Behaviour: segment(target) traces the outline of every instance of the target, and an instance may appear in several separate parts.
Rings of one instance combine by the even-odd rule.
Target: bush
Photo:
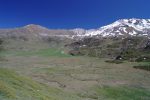
[[[150,65],[137,65],[139,66],[134,66],[133,68],[146,70],[149,71],[150,71]]]
[[[107,60],[104,62],[111,63],[120,64],[124,62],[121,60]]]
[[[140,55],[140,52],[137,50],[132,48],[130,48],[128,49],[123,52],[122,51],[122,55],[125,59],[129,60],[127,59],[136,58]]]
[[[0,39],[0,50],[1,52],[3,47],[2,46],[3,41],[4,40]]]
[[[150,57],[148,57],[144,56],[146,57],[140,57],[136,59],[136,62],[150,62]]]

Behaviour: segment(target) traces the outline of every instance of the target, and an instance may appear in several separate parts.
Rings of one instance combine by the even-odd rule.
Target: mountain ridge
[[[92,29],[86,30],[82,28],[70,29],[69,30],[65,29],[49,29],[39,25],[34,24],[30,24],[19,28],[9,29],[0,29],[0,38],[2,38],[6,40],[9,39],[16,40],[14,39],[33,42],[34,41],[48,41],[53,40],[57,41],[57,43],[65,41],[69,39],[69,41],[74,41],[82,40],[85,38],[113,38],[118,37],[121,39],[134,36],[138,36],[143,37],[150,38],[150,19],[139,19],[133,18],[131,19],[122,19],[118,20],[113,23],[110,24],[96,29]]]
[[[101,28],[93,29],[89,29],[87,30],[82,28],[66,29],[51,29],[44,27],[40,25],[33,24],[29,24],[25,26],[17,28],[7,29],[0,29],[0,36],[2,32],[3,33],[10,33],[10,31],[16,32],[17,33],[20,29],[20,34],[23,33],[21,30],[28,31],[28,33],[35,33],[39,35],[40,36],[57,36],[70,38],[74,39],[75,38],[80,38],[96,36],[101,37],[110,37],[127,36],[145,36],[150,37],[150,19],[141,19],[134,18],[130,19],[120,19],[108,25],[100,27]]]

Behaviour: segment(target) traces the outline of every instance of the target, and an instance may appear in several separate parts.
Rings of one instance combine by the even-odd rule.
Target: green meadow
[[[119,63],[112,63],[104,62],[108,60],[108,59],[83,56],[70,56],[60,49],[55,49],[50,48],[46,49],[42,49],[33,51],[4,51],[0,53],[1,57],[4,59],[0,61],[0,100],[150,100],[150,75],[149,71],[134,68],[133,66],[136,66],[140,64],[146,64],[144,63],[130,62],[126,61]]]

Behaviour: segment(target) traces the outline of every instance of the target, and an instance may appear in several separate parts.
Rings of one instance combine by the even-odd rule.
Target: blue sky
[[[130,18],[146,18],[146,19],[150,18],[150,0],[0,0],[0,28],[9,28],[20,27],[29,24],[38,24],[49,28],[56,29],[63,29],[80,28],[84,28],[88,29],[93,28],[98,28],[101,26],[109,24],[119,19]]]

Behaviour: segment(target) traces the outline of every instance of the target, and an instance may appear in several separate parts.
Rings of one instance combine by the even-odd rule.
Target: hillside
[[[67,30],[68,29],[49,29],[39,25],[30,24],[30,25],[12,29],[0,29],[0,100],[149,100],[150,96],[150,62],[150,20],[146,19],[122,19],[115,22],[109,25],[101,27],[97,29],[90,29],[88,30],[80,28]]]

